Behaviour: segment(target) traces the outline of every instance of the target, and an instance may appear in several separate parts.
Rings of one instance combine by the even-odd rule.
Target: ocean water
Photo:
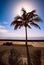
[[[1,37],[0,39],[7,39],[18,40],[24,40],[27,38],[23,37]],[[44,40],[44,37],[28,37],[27,39],[30,40]]]

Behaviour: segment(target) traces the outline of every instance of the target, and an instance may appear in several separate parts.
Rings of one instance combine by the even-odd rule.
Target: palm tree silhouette
[[[19,27],[19,29],[24,26],[25,27],[26,37],[26,44],[25,42],[27,54],[27,59],[28,65],[31,65],[30,60],[28,47],[27,42],[27,27],[31,29],[31,26],[35,26],[37,28],[41,29],[37,23],[35,22],[39,22],[42,21],[40,17],[36,14],[36,10],[34,10],[30,12],[27,13],[25,9],[23,7],[22,10],[23,13],[20,17],[19,15],[15,17],[13,22],[10,24],[14,26],[14,30],[18,29]]]

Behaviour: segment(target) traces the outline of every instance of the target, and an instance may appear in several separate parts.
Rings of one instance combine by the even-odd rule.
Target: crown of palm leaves
[[[14,29],[21,28],[22,26],[29,27],[31,30],[31,26],[35,26],[37,28],[41,29],[40,26],[35,22],[39,22],[42,21],[40,17],[36,14],[36,10],[34,10],[30,12],[27,13],[25,9],[23,7],[22,10],[23,13],[20,17],[19,15],[15,17],[13,23],[12,21],[11,25],[14,25]]]

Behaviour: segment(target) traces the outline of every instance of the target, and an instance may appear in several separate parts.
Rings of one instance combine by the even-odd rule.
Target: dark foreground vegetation
[[[5,42],[7,43],[3,43],[3,45],[10,46],[14,44],[11,42]]]
[[[22,56],[21,53],[22,52],[23,52],[22,50],[20,53],[19,51],[15,49],[15,46],[13,49],[13,44],[10,46],[9,45],[11,44],[8,44],[8,41],[7,43],[2,45],[3,48],[4,46],[7,47],[5,45],[9,46],[8,48],[11,47],[12,45],[12,48],[7,50],[8,49],[6,49],[2,51],[0,51],[0,65],[28,65],[27,62],[28,61],[23,60]],[[41,62],[41,50],[39,49],[35,49],[37,50],[34,50],[32,54],[31,53],[31,57],[29,54],[30,58],[30,61],[31,65],[42,65]],[[3,61],[7,59],[4,58],[7,57],[8,56],[7,60],[9,60],[7,62]],[[25,58],[26,57],[27,58],[25,55],[23,57]],[[33,47],[32,45],[31,47]],[[23,49],[23,48],[22,47],[22,49]],[[26,51],[24,51],[24,52],[25,52]]]

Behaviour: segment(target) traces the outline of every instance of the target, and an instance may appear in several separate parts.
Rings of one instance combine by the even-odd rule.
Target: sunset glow
[[[24,2],[19,2],[16,6],[16,8],[13,7],[13,12],[14,10],[13,14],[20,15],[22,15],[22,13],[21,9],[23,8],[28,12],[32,11],[35,7],[33,3],[33,6],[32,3]]]

